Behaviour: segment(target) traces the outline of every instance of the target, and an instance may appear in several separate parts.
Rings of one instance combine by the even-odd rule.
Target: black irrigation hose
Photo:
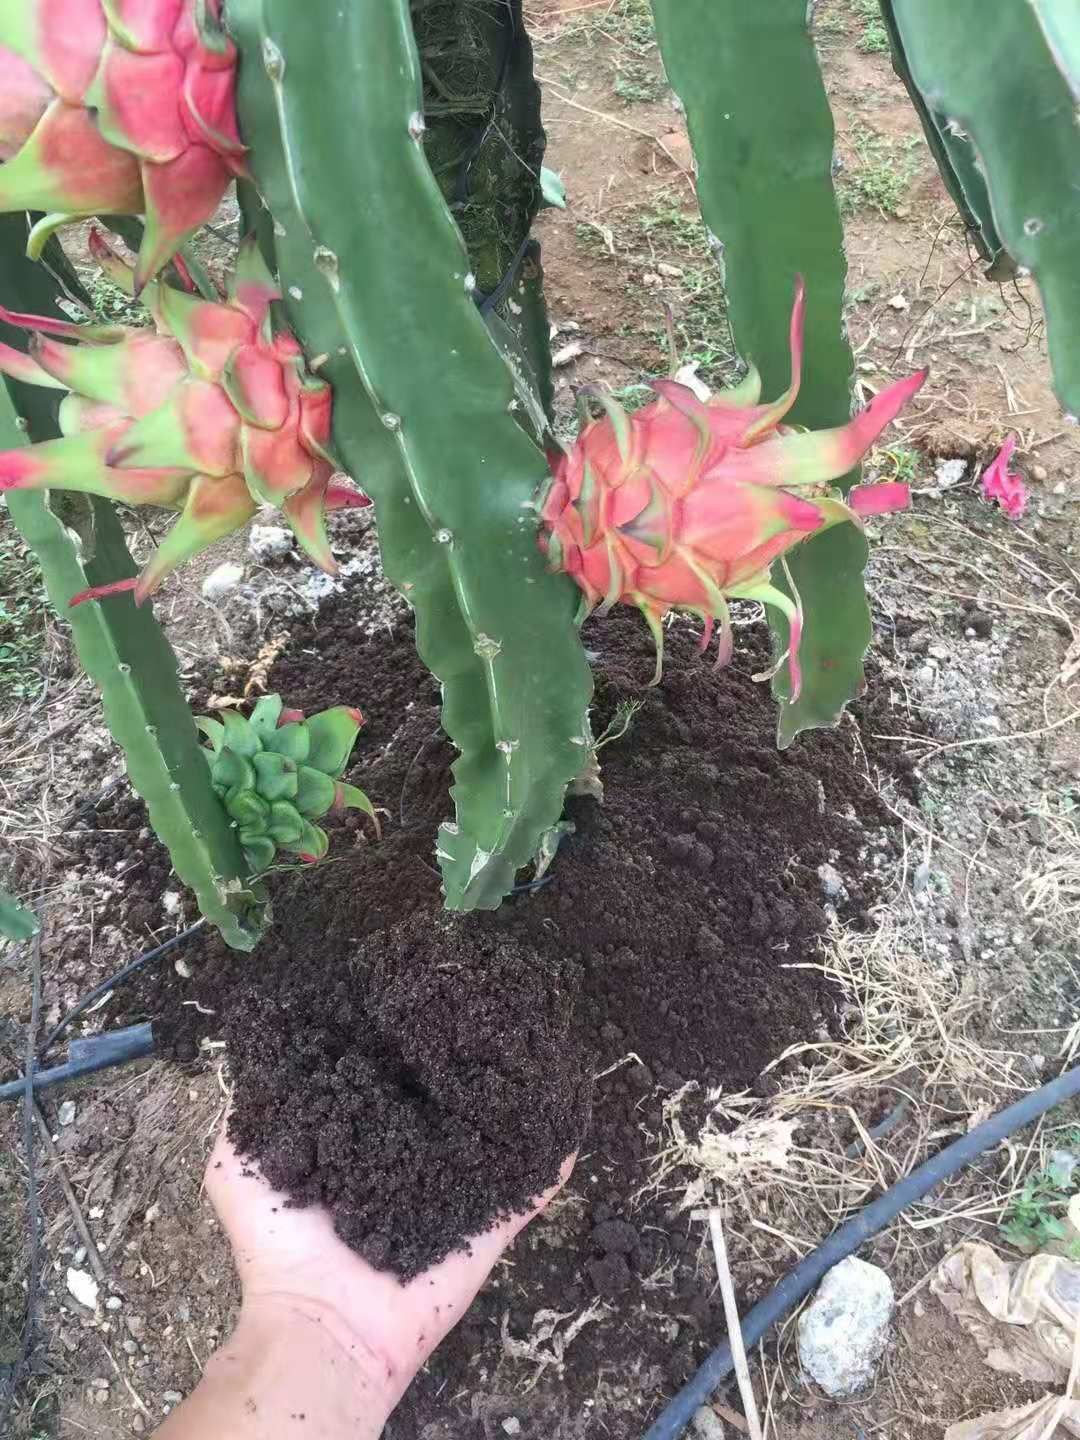
[[[193,925],[152,950],[145,953],[95,987],[70,1011],[59,1021],[47,1035],[37,1050],[39,1060],[45,1056],[62,1033],[77,1019],[113,988],[126,980],[146,965],[186,943],[207,925],[206,919],[201,919]]]
[[[744,1347],[748,1350],[795,1307],[837,1263],[851,1255],[901,1213],[991,1147],[1061,1102],[1080,1094],[1080,1065],[1018,1101],[941,1151],[844,1224],[782,1280],[778,1286],[746,1315],[741,1326]],[[691,1380],[682,1388],[645,1433],[642,1440],[679,1440],[701,1406],[734,1368],[730,1345],[726,1340],[708,1356]]]
[[[152,1024],[147,1022],[89,1037],[80,1037],[70,1041],[68,1062],[44,1069],[33,1063],[29,1083],[25,1075],[0,1085],[0,1103],[19,1099],[29,1087],[35,1095],[52,1087],[108,1069],[125,1065],[153,1054],[155,1045]]]

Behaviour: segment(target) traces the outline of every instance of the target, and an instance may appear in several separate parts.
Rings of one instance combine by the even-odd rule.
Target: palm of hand
[[[505,1220],[470,1242],[469,1251],[456,1253],[403,1286],[392,1274],[379,1272],[348,1248],[335,1232],[329,1213],[320,1207],[296,1210],[238,1155],[222,1132],[210,1157],[205,1186],[232,1245],[247,1308],[284,1311],[325,1327],[325,1333],[347,1352],[362,1352],[393,1405],[439,1342],[461,1318],[505,1248],[566,1182],[574,1160],[567,1160],[559,1183],[543,1196],[530,1212]]]

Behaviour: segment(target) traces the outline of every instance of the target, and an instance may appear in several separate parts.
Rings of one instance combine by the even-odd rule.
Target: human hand
[[[265,1429],[257,1419],[261,1414],[304,1415],[317,1422],[305,1431],[325,1437],[358,1433],[375,1435],[429,1355],[463,1315],[508,1244],[555,1195],[572,1171],[574,1156],[566,1161],[559,1182],[527,1212],[500,1223],[430,1270],[403,1286],[393,1275],[376,1271],[338,1239],[329,1213],[323,1208],[293,1209],[235,1152],[223,1129],[208,1164],[205,1187],[231,1243],[243,1291],[242,1314],[233,1340],[231,1383],[247,1390],[249,1425],[232,1430],[221,1425],[221,1398],[214,1403],[218,1435],[280,1435],[272,1420]],[[177,1440],[189,1433],[182,1423],[165,1430]],[[265,1392],[277,1380],[290,1386],[287,1394]],[[198,1434],[198,1418],[190,1415],[191,1433]]]

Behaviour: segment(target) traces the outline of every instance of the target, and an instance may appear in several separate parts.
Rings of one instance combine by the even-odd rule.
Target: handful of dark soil
[[[591,1084],[583,1046],[570,1027],[581,980],[578,966],[538,954],[507,936],[470,934],[461,944],[460,923],[448,918],[437,925],[429,913],[359,942],[348,970],[333,956],[331,971],[300,952],[281,992],[272,995],[256,983],[232,998],[225,1028],[236,1096],[229,1134],[242,1153],[254,1155],[267,1179],[299,1203],[329,1204],[341,1237],[372,1263],[409,1278],[441,1260],[459,1243],[551,1186],[584,1132]]]

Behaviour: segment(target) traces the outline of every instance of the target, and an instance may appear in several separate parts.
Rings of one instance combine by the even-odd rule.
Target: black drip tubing
[[[942,1150],[845,1223],[783,1279],[772,1292],[749,1311],[741,1325],[744,1347],[748,1351],[814,1289],[829,1270],[853,1253],[911,1205],[991,1148],[1053,1107],[1080,1093],[1080,1066],[1076,1066],[1009,1107]],[[697,1411],[734,1368],[730,1345],[726,1340],[707,1357],[691,1380],[675,1396],[644,1434],[643,1440],[679,1440]]]

